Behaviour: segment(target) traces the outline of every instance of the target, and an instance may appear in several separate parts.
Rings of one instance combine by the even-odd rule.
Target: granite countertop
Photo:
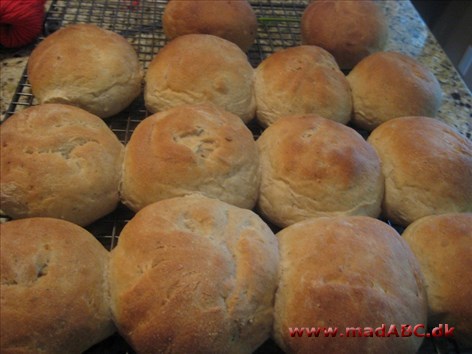
[[[443,103],[437,116],[450,125],[456,128],[464,135],[470,139],[472,134],[472,95],[456,70],[427,27],[409,0],[398,1],[394,0],[388,1],[379,1],[389,20],[390,35],[386,50],[400,51],[416,58],[427,67],[431,69],[438,79],[441,85],[443,93]],[[10,103],[29,56],[35,45],[31,45],[27,47],[15,50],[4,50],[0,53],[1,91],[1,114],[2,120]],[[290,3],[306,4],[306,1],[291,1]],[[68,7],[72,3],[78,0],[67,0]],[[268,1],[254,1],[255,5]],[[47,7],[52,1],[48,0]],[[61,0],[56,1],[61,4]]]
[[[0,77],[1,89],[0,106],[1,118],[2,121],[15,91],[28,59],[32,46],[15,50],[2,50],[0,53]]]

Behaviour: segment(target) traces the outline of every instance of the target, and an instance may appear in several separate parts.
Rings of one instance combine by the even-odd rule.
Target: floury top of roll
[[[260,150],[261,168],[261,182],[260,195],[258,203],[259,211],[275,224],[281,227],[285,227],[300,221],[314,217],[348,215],[365,215],[376,217],[380,214],[380,208],[384,193],[384,179],[381,172],[380,160],[375,151],[355,130],[342,124],[311,114],[282,117],[264,131],[257,141]]]
[[[255,82],[255,87],[257,107],[257,119],[260,124],[265,127],[269,126],[281,117],[288,115],[303,114],[309,114],[313,113],[334,121],[345,124],[351,119],[352,103],[350,88],[345,76],[341,71],[333,56],[321,47],[310,45],[301,45],[280,50],[270,55],[261,62],[256,69]]]
[[[30,107],[13,115],[1,125],[1,141],[0,198],[2,210],[11,218],[44,217],[52,217],[66,220],[85,226],[113,211],[117,207],[119,200],[119,187],[124,148],[116,136],[102,119],[80,108],[62,104],[44,104]]]
[[[253,83],[254,79],[254,71],[246,55],[236,44],[216,36],[204,34],[189,34],[175,38],[160,49],[150,64],[145,77],[145,87],[144,98],[147,109],[152,112],[162,111],[183,104],[194,104],[210,102],[238,116],[247,123],[254,117],[256,106]]]
[[[368,138],[368,142],[373,146],[381,160],[382,172],[385,179],[385,194],[382,205],[383,215],[396,224],[406,226],[418,219],[430,215],[450,213],[472,212],[472,142],[444,123],[437,119],[417,116],[413,117],[401,117],[389,120],[375,129]]]
[[[1,245],[0,249],[1,273],[1,309],[0,324],[1,328],[0,349],[1,353],[22,353],[79,354],[113,334],[116,329],[113,323],[109,301],[107,272],[109,260],[109,254],[96,238],[86,230],[72,223],[59,219],[39,217],[10,221],[0,225]]]
[[[236,207],[215,199],[194,195],[159,201],[140,210],[125,227],[120,235],[118,245],[112,251],[109,273],[112,312],[119,330],[138,353],[215,353],[250,354],[269,338],[273,320],[273,301],[278,280],[278,244],[274,234],[258,215],[249,210]]]
[[[143,71],[136,52],[133,47],[125,38],[118,34],[91,24],[73,24],[60,29],[47,37],[33,50],[28,62],[28,76],[33,93],[40,103],[60,103],[74,105],[90,112],[102,118],[106,118],[118,113],[127,107],[142,91],[142,85]]]
[[[121,188],[121,196],[124,203],[135,211],[160,200],[196,193],[213,198],[217,198],[230,204],[249,209],[253,208],[258,198],[260,181],[259,152],[251,132],[239,117],[207,102],[206,104],[183,105],[151,115],[139,123],[126,146],[123,168]]]

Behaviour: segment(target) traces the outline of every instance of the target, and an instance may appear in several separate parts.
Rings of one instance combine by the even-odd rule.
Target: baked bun
[[[402,235],[407,242],[418,259],[425,281],[429,307],[428,324],[433,327],[443,323],[455,328],[453,339],[465,347],[472,347],[472,308],[471,304],[472,294],[472,213],[463,214],[448,214],[429,216],[417,220],[406,229]]]
[[[382,124],[371,133],[368,140],[376,150],[381,160],[383,173],[385,178],[385,196],[383,204],[383,211],[386,216],[395,223],[405,226],[424,216],[449,213],[472,212],[472,142],[461,135],[444,123],[432,118],[422,117],[403,117],[394,119]]]
[[[257,32],[257,18],[249,2],[245,0],[225,1],[214,1],[195,0],[191,1],[179,0],[172,0],[167,3],[163,14],[162,23],[164,32],[167,38],[172,39],[185,34],[208,34],[217,36],[230,41],[236,44],[245,52],[251,47],[255,40]]]
[[[85,226],[114,210],[119,202],[119,186],[124,148],[115,135],[100,118],[77,107],[59,104],[45,104],[28,108],[15,114],[1,125],[1,143],[0,198],[2,211],[13,219],[40,216],[45,216],[63,219]]]
[[[320,47],[312,46],[298,46],[281,50],[272,54],[260,63],[256,70],[255,88],[257,105],[257,118],[260,124],[266,127],[272,124],[282,116],[297,114],[315,113],[329,119],[342,123],[347,123],[350,119],[352,107],[351,94],[348,82],[336,63],[332,55]]]
[[[273,301],[278,278],[278,253],[277,240],[267,225],[252,211],[238,208],[214,199],[194,195],[157,202],[141,210],[125,227],[120,235],[118,245],[112,252],[110,267],[110,282],[113,314],[120,332],[138,353],[251,353],[269,337],[273,321]]]
[[[245,122],[249,122],[255,115],[255,101],[253,85],[254,70],[250,64],[246,55],[238,46],[231,42],[213,35],[197,34],[190,34],[178,37],[165,45],[154,58],[150,64],[147,72],[144,98],[147,109],[152,112],[162,111],[183,104],[193,104],[211,102],[224,109],[240,117]]]
[[[377,337],[373,331],[382,332],[381,325],[385,325],[385,333],[389,332],[391,325],[395,325],[400,336],[401,330],[400,324],[426,324],[427,307],[423,281],[418,264],[407,244],[393,228],[378,220],[367,217],[358,216],[354,217],[331,217],[312,219],[292,225],[277,234],[280,254],[280,279],[275,301],[274,316],[274,339],[286,353],[350,353],[416,353],[423,339],[415,336],[405,337]],[[291,337],[290,330],[296,328],[320,329],[320,334],[309,337],[306,332],[301,336]],[[330,329],[338,329],[337,336],[324,335]]]
[[[384,183],[379,159],[374,150],[356,131],[339,123],[328,120],[315,115],[299,115],[280,118],[276,123],[265,130],[257,141],[260,151],[262,177],[258,205],[261,212],[265,217],[278,226],[284,227],[311,217],[346,215],[364,215],[378,217],[384,190]]]
[[[313,2],[304,10],[301,22],[301,36],[303,44],[320,46],[328,51],[333,55],[341,69],[351,69],[363,58],[373,53],[384,49],[388,34],[387,20],[379,6],[373,1],[318,0]]]
[[[143,73],[136,52],[124,37],[91,24],[74,24],[61,29],[45,38],[32,52],[28,62],[28,75],[32,91],[40,103],[62,103],[77,106],[103,118],[109,117],[122,111],[141,93]]]
[[[258,197],[260,180],[259,159],[258,149],[251,132],[238,117],[211,104],[179,106],[153,115],[140,122],[134,131],[125,149],[121,195],[125,204],[136,211],[151,203],[164,199],[198,193],[244,208],[253,209]]]
[[[434,117],[440,107],[442,98],[441,88],[433,73],[416,60],[404,54],[396,52],[378,52],[365,58],[354,67],[347,77],[351,86],[354,108],[353,123],[360,128],[371,131],[382,123],[393,118],[408,116],[423,116]]]
[[[78,226],[66,221],[49,218],[32,218],[7,222],[0,225],[1,243],[1,313],[0,320],[1,324],[0,349],[1,353],[76,353],[80,354],[93,345],[112,334],[115,330],[111,316],[106,275],[109,258],[109,254],[103,247],[90,233]]]

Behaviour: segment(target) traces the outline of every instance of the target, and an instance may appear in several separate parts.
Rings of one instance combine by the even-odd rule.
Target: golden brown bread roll
[[[106,118],[118,113],[124,109],[141,93],[143,73],[136,52],[124,37],[91,24],[74,24],[61,29],[45,38],[32,52],[28,62],[28,76],[33,93],[40,103],[61,103],[74,105],[86,110],[102,118]]]
[[[191,1],[183,0],[172,0],[167,3],[163,14],[162,23],[164,32],[168,39],[173,39],[181,35],[190,34],[211,34],[228,40],[238,45],[243,51],[247,51],[255,41],[257,30],[257,18],[249,2],[245,0],[225,1],[217,1],[195,0]]]
[[[256,115],[259,123],[266,127],[274,123],[278,118],[288,115],[314,113],[329,119],[342,123],[347,123],[350,119],[352,107],[351,94],[348,82],[336,63],[332,55],[322,48],[314,46],[298,46],[281,50],[272,54],[260,63],[256,69],[255,86],[257,109]]]
[[[368,138],[368,142],[372,144],[381,159],[382,169],[385,179],[385,195],[382,208],[384,215],[397,224],[405,226],[422,217],[430,215],[472,211],[472,143],[446,124],[436,119],[425,117],[400,117],[384,123],[374,130]]]
[[[370,333],[363,328],[370,327],[373,331],[385,324],[387,333],[393,323],[400,334],[400,324],[426,324],[427,306],[423,280],[417,261],[406,243],[393,228],[376,219],[360,216],[349,217],[327,217],[312,219],[292,225],[277,234],[280,254],[280,280],[276,294],[274,318],[274,337],[278,345],[287,353],[334,353],[338,354],[365,353],[416,353],[423,339],[414,336],[406,337],[377,337],[372,333],[372,337],[354,337],[347,338],[346,328],[361,328],[361,334]],[[338,328],[337,337],[313,336],[291,337],[289,329],[294,327],[323,328]]]
[[[303,13],[301,21],[301,35],[303,44],[321,46],[333,55],[341,69],[351,69],[363,58],[375,52],[383,50],[386,43],[388,32],[387,20],[378,5],[373,1],[366,0],[358,1],[332,0],[317,0],[309,4]]]
[[[384,182],[378,157],[373,148],[354,130],[339,123],[314,115],[294,115],[280,118],[277,122],[265,130],[257,141],[260,151],[262,177],[258,207],[262,214],[278,226],[284,227],[311,217],[343,215],[366,215],[375,217],[379,216],[384,188]]]
[[[2,211],[12,218],[21,218],[39,216],[47,216],[67,220],[83,226],[87,225],[113,211],[119,202],[119,186],[124,147],[102,119],[77,107],[60,104],[45,104],[28,108],[15,114],[1,125],[1,143],[0,198]]]
[[[472,213],[459,213],[428,216],[420,219],[408,226],[402,235],[418,259],[425,280],[429,312],[428,319],[429,325],[433,327],[439,324],[449,324],[450,328],[454,326],[453,339],[465,347],[472,347],[472,308],[471,304],[472,292]]]
[[[107,280],[107,273],[109,254],[93,236],[84,229],[69,222],[50,218],[32,218],[7,222],[0,225],[1,245],[0,251],[1,269],[1,337],[0,352],[5,353],[58,353],[80,353],[112,334],[115,330],[111,317]]]
[[[118,245],[112,252],[110,267],[110,282],[113,314],[120,332],[138,353],[251,353],[269,337],[273,320],[273,301],[278,278],[278,251],[276,238],[267,225],[252,211],[235,207],[217,200],[195,195],[187,197],[168,199],[150,205],[140,211],[125,227],[120,235]]]
[[[442,99],[442,94],[440,85],[433,73],[415,59],[404,54],[396,52],[379,52],[370,55],[359,62],[347,76],[352,91],[353,105],[353,123],[360,128],[371,131],[385,121],[398,117],[409,116],[421,116],[434,117],[439,109]]]
[[[253,209],[258,197],[260,178],[258,149],[251,132],[238,117],[211,104],[179,106],[153,115],[142,121],[135,129],[125,149],[121,194],[123,202],[136,212],[151,203],[164,199],[198,193],[244,208]]]
[[[254,70],[248,61],[246,54],[234,43],[212,35],[198,34],[188,34],[176,38],[168,43],[159,51],[150,64],[145,79],[146,83],[144,98],[147,109],[152,112],[162,111],[183,104],[194,104],[210,102],[238,116],[245,122],[251,121],[255,114],[255,101],[253,83]]]

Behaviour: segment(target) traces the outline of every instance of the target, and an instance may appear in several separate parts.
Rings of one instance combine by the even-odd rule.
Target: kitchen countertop
[[[472,95],[456,70],[427,27],[410,1],[403,0],[399,1],[380,1],[379,3],[383,8],[389,20],[390,33],[386,50],[393,50],[403,52],[416,58],[436,75],[441,85],[443,93],[443,102],[438,114],[439,118],[455,128],[470,139],[472,134]],[[13,50],[2,50],[0,54],[1,90],[1,115],[3,119],[24,69],[34,44],[27,47]],[[52,2],[48,0],[47,6]]]
[[[8,107],[15,91],[28,59],[32,46],[15,50],[6,50],[2,49],[0,56],[1,63],[0,64],[1,101],[0,104],[1,119],[3,120]]]

